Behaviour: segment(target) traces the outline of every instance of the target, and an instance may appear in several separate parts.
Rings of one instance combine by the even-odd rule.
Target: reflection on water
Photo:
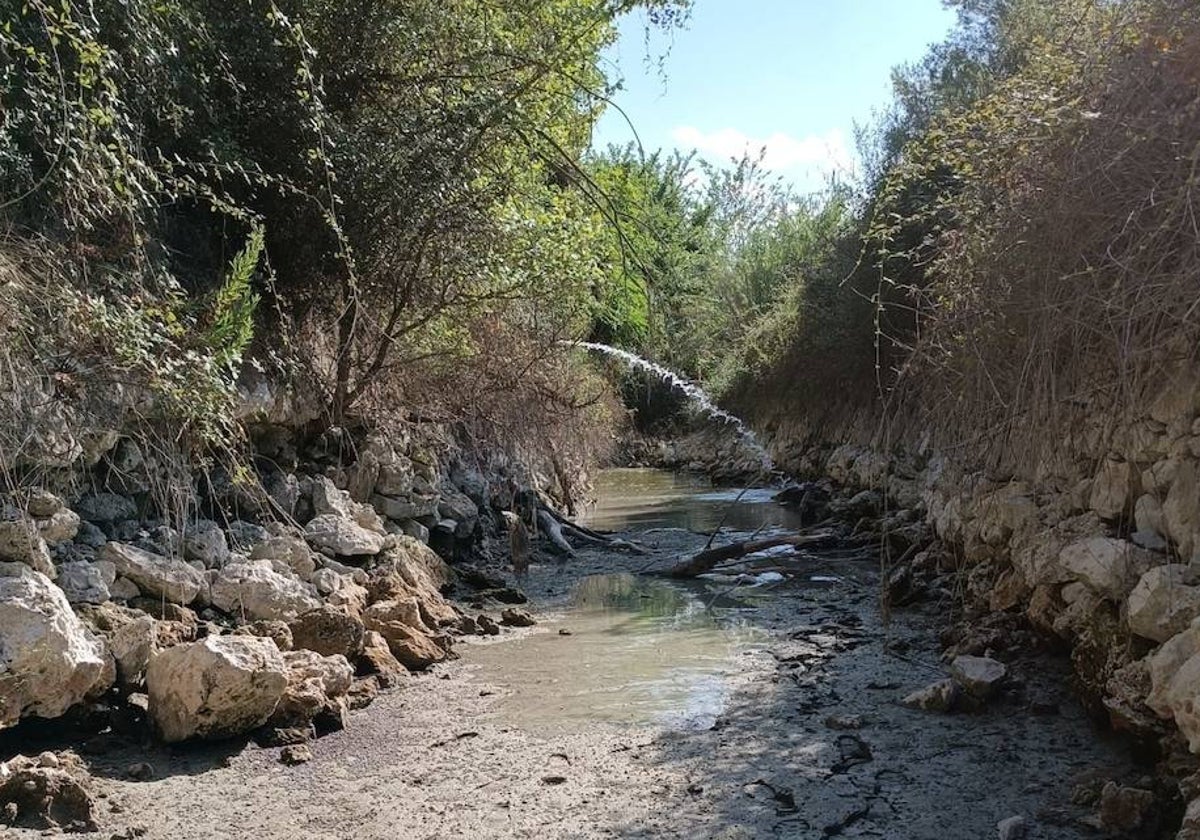
[[[540,625],[532,635],[504,643],[468,648],[463,654],[480,681],[503,684],[511,692],[498,702],[496,714],[504,720],[535,732],[584,726],[589,721],[634,724],[657,724],[679,729],[710,728],[727,702],[729,676],[737,671],[737,657],[752,646],[762,633],[730,617],[719,621],[691,592],[663,582],[642,580],[626,574],[592,576],[581,580],[572,593],[572,608],[567,617]],[[568,629],[571,635],[560,635],[559,629]]]
[[[641,530],[658,527],[677,527],[699,532],[710,532],[723,523],[726,528],[745,531],[774,526],[794,530],[802,526],[798,513],[771,501],[776,491],[771,489],[748,489],[736,504],[740,488],[714,488],[704,476],[651,469],[609,469],[598,474],[595,484],[598,503],[581,517],[581,522],[592,528],[611,531]]]

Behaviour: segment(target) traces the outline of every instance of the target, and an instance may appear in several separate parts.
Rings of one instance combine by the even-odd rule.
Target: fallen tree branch
[[[575,551],[563,534],[561,525],[553,516],[544,509],[540,509],[537,514],[539,527],[541,531],[558,551],[569,556],[575,556]]]
[[[834,538],[830,533],[807,535],[794,535],[738,542],[702,551],[685,561],[667,570],[666,575],[675,578],[692,578],[710,571],[717,565],[723,562],[778,546],[789,545],[794,547],[811,546],[826,543]]]
[[[538,518],[543,528],[554,533],[566,544],[566,537],[571,537],[584,542],[603,546],[617,550],[625,550],[638,554],[646,554],[648,550],[634,542],[596,532],[569,519],[543,501],[539,500]],[[555,536],[551,536],[551,541],[561,549],[563,545],[556,541]]]

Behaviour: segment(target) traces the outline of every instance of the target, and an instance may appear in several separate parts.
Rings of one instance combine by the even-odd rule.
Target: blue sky
[[[662,70],[646,66],[647,48],[643,16],[636,13],[622,22],[620,40],[608,56],[608,73],[624,78],[625,87],[613,100],[627,113],[648,152],[656,148],[697,149],[703,157],[718,162],[766,146],[765,165],[805,192],[821,188],[829,171],[854,169],[854,125],[868,121],[873,111],[888,102],[892,66],[920,58],[928,45],[942,39],[955,21],[954,13],[943,8],[941,0],[696,0],[691,22],[668,41],[656,34],[648,47],[654,59],[668,50]],[[597,148],[630,142],[635,136],[623,117],[611,107],[598,125],[592,142]]]

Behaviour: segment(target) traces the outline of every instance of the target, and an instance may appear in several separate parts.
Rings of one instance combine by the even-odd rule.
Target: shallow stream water
[[[501,719],[534,731],[577,728],[596,722],[662,726],[673,729],[709,729],[723,710],[741,657],[752,652],[765,635],[738,616],[738,609],[709,607],[698,593],[676,585],[623,573],[586,576],[573,588],[568,608],[551,620],[542,622],[525,637],[476,647],[464,654],[478,682],[503,684],[508,692],[495,709]]]
[[[480,684],[502,684],[507,692],[495,708],[499,719],[531,730],[568,729],[597,722],[658,726],[682,730],[710,728],[723,710],[744,659],[767,635],[746,621],[753,598],[738,599],[728,584],[682,584],[626,573],[585,576],[572,589],[566,604],[522,638],[476,646],[463,654]],[[775,490],[765,489],[716,488],[700,477],[648,469],[614,469],[601,473],[596,485],[598,502],[581,520],[592,528],[626,533],[634,539],[654,528],[680,528],[702,532],[722,528],[740,531],[791,526],[792,514],[772,501]],[[631,556],[631,568],[641,565]]]
[[[600,531],[637,531],[655,528],[674,527],[707,533],[721,527],[732,530],[750,532],[763,528],[797,529],[801,527],[799,514],[772,501],[778,490],[771,488],[749,488],[714,487],[708,479],[699,475],[641,468],[608,469],[599,474],[595,483],[597,502],[580,517],[581,523]]]

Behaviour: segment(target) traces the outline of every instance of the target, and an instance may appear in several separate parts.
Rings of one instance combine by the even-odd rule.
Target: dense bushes
[[[516,5],[463,0],[257,1],[235,7],[198,0],[61,3],[4,1],[0,34],[0,210],[7,234],[4,244],[3,390],[14,420],[4,423],[3,464],[29,466],[26,442],[44,413],[15,410],[30,399],[82,428],[120,428],[130,415],[188,451],[236,444],[235,381],[244,355],[326,406],[325,423],[376,422],[435,404],[447,421],[470,420],[479,433],[501,433],[511,392],[525,399],[527,435],[565,435],[585,407],[603,404],[575,359],[563,360],[557,341],[584,333],[609,296],[602,246],[607,219],[597,189],[580,174],[580,157],[610,84],[598,70],[600,50],[615,36],[614,18],[636,6],[648,9],[653,25],[676,26],[686,14],[687,0],[536,0]],[[79,417],[81,387],[95,397],[96,410]]]
[[[1073,0],[1050,4],[1026,0],[963,0],[960,27],[922,61],[896,71],[894,103],[863,136],[865,170],[856,191],[807,205],[785,196],[737,237],[719,231],[702,283],[694,283],[687,329],[668,338],[672,347],[696,347],[681,362],[691,375],[703,378],[734,407],[789,438],[860,438],[911,445],[935,445],[960,457],[1014,469],[1048,468],[1080,438],[1081,416],[1123,416],[1145,402],[1148,383],[1161,384],[1162,371],[1195,362],[1200,335],[1194,187],[1200,128],[1196,81],[1200,72],[1200,10],[1183,0]],[[723,202],[710,194],[706,207],[717,217]],[[1088,439],[1088,452],[1103,451],[1103,440]]]

